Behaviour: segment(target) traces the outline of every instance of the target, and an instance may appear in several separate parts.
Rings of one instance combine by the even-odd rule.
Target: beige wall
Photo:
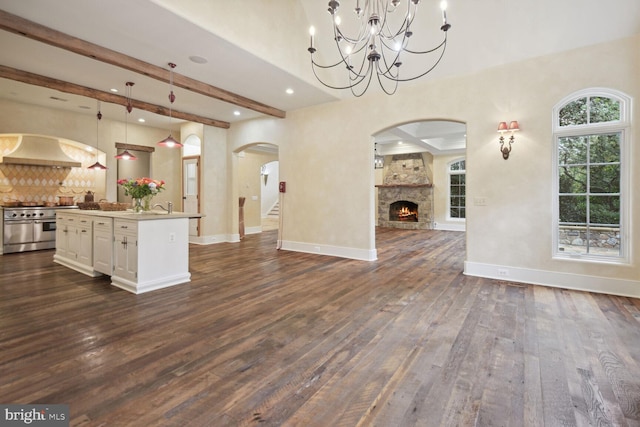
[[[607,87],[619,90],[637,98],[640,93],[640,36],[613,42],[499,67],[471,75],[426,83],[399,90],[395,96],[372,95],[290,112],[287,119],[276,123],[272,119],[256,120],[236,125],[229,135],[232,150],[251,141],[269,139],[275,140],[280,147],[281,180],[287,180],[287,193],[281,210],[283,223],[282,240],[296,244],[304,242],[303,250],[328,249],[336,252],[375,253],[374,204],[371,134],[399,123],[429,119],[454,120],[467,123],[467,198],[484,197],[487,202],[486,206],[467,205],[467,266],[506,266],[523,274],[555,273],[564,280],[574,276],[578,282],[588,275],[621,279],[621,290],[638,281],[640,270],[636,254],[631,265],[598,264],[552,259],[552,155],[551,112],[554,105],[572,92],[589,87]],[[497,122],[517,119],[522,127],[509,160],[503,160],[497,148]],[[639,182],[640,150],[632,150],[632,182]],[[640,205],[636,195],[632,203],[632,225],[640,221]],[[632,138],[638,134],[639,114],[634,108]],[[640,246],[640,238],[637,231],[630,238],[635,249]]]

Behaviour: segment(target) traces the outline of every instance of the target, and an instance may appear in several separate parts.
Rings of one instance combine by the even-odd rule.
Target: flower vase
[[[148,195],[140,198],[133,198],[133,209],[135,213],[140,213],[148,211],[152,210],[151,209],[151,203],[152,195]]]
[[[144,209],[143,200],[142,198],[133,198],[133,210],[135,213],[139,213],[143,212]]]
[[[148,195],[143,197],[143,211],[150,211],[151,209],[151,201],[153,196],[152,195]]]

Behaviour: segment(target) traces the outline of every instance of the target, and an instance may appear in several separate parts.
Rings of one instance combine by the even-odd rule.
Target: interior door
[[[193,157],[187,157],[183,158],[183,212],[188,213],[199,213],[199,168],[200,156],[195,156]],[[195,218],[189,220],[189,236],[199,236],[199,219]]]

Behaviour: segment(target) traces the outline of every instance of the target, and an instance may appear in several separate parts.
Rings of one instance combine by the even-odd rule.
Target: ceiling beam
[[[0,11],[0,28],[7,31],[47,44],[102,62],[135,72],[160,81],[169,82],[169,70],[154,65],[66,34],[1,10]],[[173,72],[173,84],[184,89],[255,111],[279,118],[286,118],[286,112],[214,86],[193,79]]]
[[[4,78],[24,83],[56,90],[62,92],[86,97],[99,100],[104,102],[127,106],[128,102],[127,98],[123,96],[90,88],[32,73],[0,65],[0,78]],[[131,99],[131,107],[161,115],[226,129],[230,128],[230,123],[193,114],[178,111],[142,101]]]

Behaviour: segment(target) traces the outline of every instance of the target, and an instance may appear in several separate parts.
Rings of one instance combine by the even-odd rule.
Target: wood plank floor
[[[456,232],[377,229],[379,261],[367,262],[275,250],[276,231],[246,236],[241,243],[190,247],[192,283],[137,296],[110,286],[108,278],[89,278],[52,263],[52,251],[0,256],[0,403],[67,403],[75,426],[487,426],[640,426],[640,300],[468,277],[463,275],[464,235]]]

